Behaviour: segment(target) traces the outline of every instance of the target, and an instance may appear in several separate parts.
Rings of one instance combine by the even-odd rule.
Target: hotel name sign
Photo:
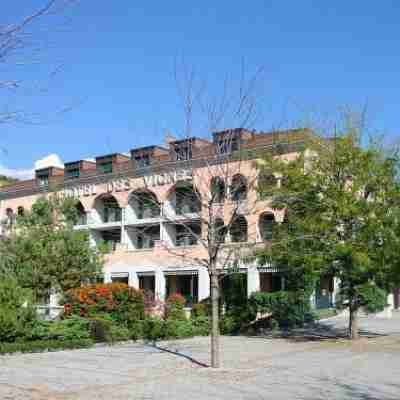
[[[157,174],[147,175],[143,177],[144,185],[145,188],[165,185],[170,184],[174,184],[179,181],[192,180],[192,169],[183,169],[174,171]],[[98,193],[98,184],[82,184],[76,186],[64,189],[60,194],[64,197],[73,197],[92,196]],[[132,188],[130,178],[118,178],[105,183],[107,193],[111,193],[128,191]]]

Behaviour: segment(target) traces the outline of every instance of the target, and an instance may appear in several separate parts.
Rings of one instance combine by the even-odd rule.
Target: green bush
[[[164,321],[163,328],[163,338],[185,338],[194,336],[194,327],[191,321],[187,320],[168,319]]]
[[[223,334],[232,334],[236,332],[240,329],[240,325],[235,317],[227,315],[224,315],[220,320],[220,332]]]
[[[33,326],[31,330],[25,334],[24,340],[53,340],[57,339],[64,340],[86,339],[90,338],[89,320],[76,317],[72,317],[58,321],[37,321]]]
[[[8,277],[1,277],[0,282],[0,342],[11,342],[23,337],[28,332],[29,332],[36,321],[36,314],[34,309],[31,305],[31,293],[28,291],[18,286],[15,279]]]
[[[111,342],[112,340],[111,336],[112,322],[111,320],[103,318],[93,318],[89,320],[90,322],[90,335],[92,339],[96,342]]]
[[[161,318],[157,317],[147,317],[143,322],[143,335],[144,339],[152,341],[155,341],[163,338],[164,325],[164,321]]]
[[[68,318],[66,319],[52,322],[49,327],[50,339],[72,340],[77,339],[90,339],[89,321],[87,319],[79,318]]]
[[[382,311],[385,307],[387,302],[387,295],[386,291],[385,291],[374,284],[368,284],[361,286],[358,290],[358,299],[359,303],[364,309],[368,313],[374,313]]]
[[[170,295],[166,301],[165,308],[165,319],[185,320],[186,318],[184,307],[186,303],[186,299],[181,295],[177,293]]]
[[[133,323],[130,328],[130,336],[132,340],[136,340],[141,339],[144,337],[144,321],[142,320],[138,320]]]
[[[115,325],[111,325],[110,333],[108,337],[108,343],[112,343],[129,340],[131,337],[131,333],[129,329],[127,327]]]
[[[92,339],[74,339],[72,340],[50,340],[28,341],[24,342],[4,343],[0,343],[0,354],[6,354],[20,352],[25,353],[30,352],[32,353],[37,352],[50,351],[71,349],[88,348],[94,345]]]
[[[210,318],[206,316],[199,316],[191,319],[191,322],[193,326],[195,336],[206,336],[210,334],[211,326]]]
[[[192,308],[192,317],[196,318],[201,317],[206,317],[207,315],[207,308],[205,304],[201,303],[196,303],[198,304],[194,304]]]
[[[304,325],[304,323],[313,321],[315,317],[311,310],[309,296],[303,291],[292,292],[284,291],[272,292],[274,293],[262,292],[253,293],[250,299],[250,304],[254,311],[262,313],[271,313],[274,320],[276,320],[281,328],[290,328]]]

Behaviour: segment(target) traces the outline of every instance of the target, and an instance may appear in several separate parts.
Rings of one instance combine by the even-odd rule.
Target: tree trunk
[[[356,307],[352,307],[352,305],[349,309],[350,316],[349,321],[349,333],[350,339],[355,340],[359,339],[358,319],[358,308]]]
[[[211,271],[210,275],[211,291],[211,317],[212,321],[211,334],[211,367],[216,368],[220,367],[219,340],[219,334],[220,336],[219,327],[219,284],[218,275],[216,271]]]

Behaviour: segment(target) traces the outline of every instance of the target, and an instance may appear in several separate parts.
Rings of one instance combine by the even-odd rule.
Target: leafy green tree
[[[49,293],[53,289],[63,292],[79,285],[84,281],[94,280],[99,275],[102,265],[102,257],[90,244],[88,232],[74,230],[73,226],[77,218],[77,214],[75,201],[70,199],[62,200],[55,198],[48,199],[43,197],[39,199],[34,203],[30,212],[18,218],[16,228],[9,238],[3,241],[0,248],[0,273],[14,275],[21,286],[32,290],[36,302],[43,300]]]
[[[24,336],[32,327],[35,321],[35,313],[32,307],[31,298],[31,294],[29,290],[19,287],[16,280],[9,276],[0,280],[0,342],[4,341],[9,342]]]
[[[340,285],[339,306],[349,310],[349,336],[354,339],[359,338],[357,313],[362,306],[368,311],[376,311],[386,305],[386,294],[399,279],[399,213],[400,195],[397,174],[399,159],[397,153],[388,158],[380,147],[371,142],[363,146],[358,129],[350,127],[330,141],[311,135],[305,149],[293,161],[286,161],[267,154],[259,163],[260,174],[279,174],[281,184],[276,186],[260,185],[259,190],[260,196],[271,197],[273,207],[286,210],[285,220],[274,231],[271,245],[265,248],[259,256],[275,264],[288,276],[288,284],[309,291],[320,277],[328,275],[339,279]]]

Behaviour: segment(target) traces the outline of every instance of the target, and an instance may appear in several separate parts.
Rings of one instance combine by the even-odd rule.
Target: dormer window
[[[192,143],[190,142],[186,142],[175,145],[174,152],[175,160],[178,161],[183,161],[192,159]]]
[[[235,137],[229,137],[229,135],[226,137],[224,137],[218,140],[216,144],[217,148],[217,153],[220,154],[228,154],[233,152],[239,150],[239,140],[237,136]]]
[[[47,187],[49,183],[49,171],[47,170],[43,170],[45,171],[37,171],[36,174],[36,178],[39,184],[39,186],[43,187]]]
[[[97,167],[100,172],[104,174],[112,173],[113,171],[113,165],[112,161],[106,161],[108,162],[99,163]]]
[[[150,158],[149,154],[143,154],[134,157],[135,162],[138,168],[144,168],[150,166]]]

